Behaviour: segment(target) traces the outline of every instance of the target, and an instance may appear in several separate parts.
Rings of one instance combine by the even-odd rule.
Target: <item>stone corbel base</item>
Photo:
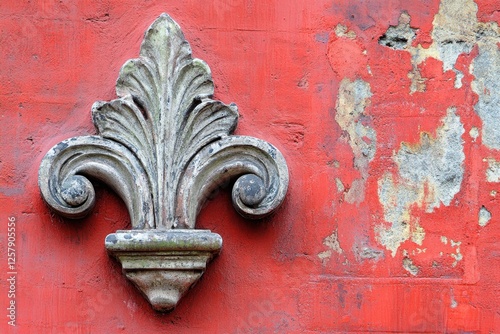
[[[109,253],[121,263],[123,272],[142,293],[151,304],[156,311],[169,311],[173,309],[185,293],[200,279],[206,268],[207,263],[220,252],[222,245],[222,239],[219,235],[208,230],[184,229],[186,230],[121,230],[111,234],[106,237],[105,245]]]

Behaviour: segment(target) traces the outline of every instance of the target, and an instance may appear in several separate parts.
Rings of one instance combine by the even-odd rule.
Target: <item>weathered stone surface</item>
[[[222,239],[219,235],[206,230],[190,230],[143,230],[121,231],[108,235],[105,243],[109,253],[117,259],[122,264],[123,272],[143,294],[151,304],[156,311],[169,311],[174,308],[185,293],[200,279],[206,268],[207,263],[218,254],[222,246]]]
[[[139,58],[128,61],[121,69],[116,88],[119,98],[109,102],[96,102],[92,108],[92,117],[100,136],[77,137],[66,140],[52,148],[43,160],[40,170],[40,187],[44,198],[53,209],[70,218],[80,218],[89,212],[95,198],[91,184],[80,175],[92,176],[110,185],[126,203],[134,228],[194,228],[196,216],[203,203],[214,189],[226,183],[229,178],[247,174],[256,175],[259,180],[259,199],[233,196],[236,209],[248,218],[260,218],[274,211],[281,203],[287,190],[288,174],[286,163],[280,152],[270,144],[254,138],[235,136],[229,136],[236,127],[238,116],[236,104],[229,105],[210,99],[213,93],[213,83],[208,65],[201,60],[192,58],[190,48],[179,27],[171,18],[164,14],[146,31]],[[235,191],[239,188],[240,182],[236,182]]]
[[[156,310],[171,310],[189,287],[201,277],[209,260],[220,251],[222,239],[217,234],[173,229],[194,229],[199,209],[216,189],[235,179],[232,196],[235,209],[246,218],[258,219],[270,214],[282,204],[288,185],[288,169],[282,154],[272,145],[256,138],[231,135],[237,125],[238,115],[236,104],[229,105],[211,99],[214,89],[209,66],[201,60],[192,58],[190,47],[178,25],[168,15],[162,14],[145,33],[139,58],[130,60],[123,65],[116,85],[117,99],[107,102],[97,101],[92,108],[92,117],[99,135],[70,138],[54,146],[44,157],[39,170],[39,185],[43,198],[54,211],[68,218],[80,218],[89,213],[95,202],[94,188],[87,177],[99,180],[109,185],[124,200],[129,212],[133,231],[121,231],[107,236],[106,247],[122,264],[125,273],[143,293]]]

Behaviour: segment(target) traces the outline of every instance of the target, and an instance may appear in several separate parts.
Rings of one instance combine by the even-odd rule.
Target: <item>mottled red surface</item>
[[[395,332],[500,333],[500,208],[492,190],[500,191],[500,184],[485,181],[486,158],[500,159],[500,152],[482,145],[481,136],[474,142],[468,132],[483,123],[473,110],[478,98],[470,86],[474,76],[467,71],[478,50],[460,55],[455,67],[464,72],[461,89],[454,88],[455,73],[443,70],[441,61],[430,57],[418,66],[423,77],[427,78],[425,91],[409,94],[410,53],[377,44],[390,25],[395,26],[402,11],[410,13],[412,27],[419,29],[412,45],[430,46],[433,19],[439,8],[439,1],[196,1],[96,0],[74,1],[36,1],[2,0],[0,7],[0,260],[0,333],[204,333]],[[95,133],[90,117],[90,107],[94,101],[114,99],[114,84],[122,63],[137,56],[145,29],[164,11],[180,24],[195,54],[211,66],[217,99],[238,104],[241,116],[237,133],[255,136],[275,144],[287,158],[291,183],[286,201],[275,215],[260,222],[245,221],[232,209],[228,192],[223,192],[202,211],[197,226],[217,232],[225,239],[222,253],[208,267],[208,271],[171,314],[157,314],[121,273],[120,265],[108,257],[103,243],[106,234],[129,227],[129,218],[123,203],[105,187],[97,186],[97,204],[90,216],[80,221],[69,221],[52,214],[42,201],[36,184],[39,162],[50,147],[68,137]],[[418,219],[426,234],[421,246],[409,240],[400,245],[394,257],[376,239],[375,226],[386,224],[378,193],[378,181],[386,171],[397,177],[397,166],[392,158],[404,142],[417,146],[424,131],[434,138],[448,107],[455,106],[463,126],[464,173],[461,187],[449,206],[442,205],[430,213],[415,204],[411,209],[412,219]],[[373,96],[365,112],[377,136],[375,158],[370,162],[364,202],[351,204],[344,200],[344,192],[337,190],[335,178],[341,179],[347,191],[360,172],[353,164],[353,151],[335,118],[340,83],[344,78],[368,82]],[[7,325],[7,217],[15,217],[17,224],[17,252],[16,327]],[[498,1],[480,0],[477,18],[483,22],[500,20]],[[336,229],[341,250],[323,260],[317,255],[329,249],[322,242]],[[354,245],[365,244],[382,252],[379,260],[356,258]],[[440,240],[442,236],[459,241],[463,259],[453,266],[454,248]],[[493,217],[485,227],[478,226],[478,211],[484,204]],[[356,38],[338,37],[333,30],[340,22],[356,34]],[[414,276],[403,268],[405,249],[419,272]]]

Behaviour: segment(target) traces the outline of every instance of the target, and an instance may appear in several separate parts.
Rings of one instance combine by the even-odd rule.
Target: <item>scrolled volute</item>
[[[94,188],[89,178],[101,181],[106,184],[118,194],[125,204],[129,212],[132,228],[137,229],[144,229],[153,228],[153,206],[149,192],[151,187],[140,164],[137,159],[128,149],[116,142],[97,136],[82,136],[68,139],[61,142],[48,151],[41,163],[39,170],[39,186],[43,199],[57,213],[65,217],[73,219],[83,218],[91,211],[95,202],[95,193]]]

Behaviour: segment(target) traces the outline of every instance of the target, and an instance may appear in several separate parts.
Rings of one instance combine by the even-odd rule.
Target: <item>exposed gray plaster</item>
[[[335,180],[338,193],[339,192],[340,193],[344,192],[345,188],[345,187],[342,182],[340,178],[336,178]]]
[[[378,261],[385,256],[383,250],[374,248],[364,243],[359,244],[355,243],[352,248],[354,254],[357,260],[361,262],[368,260]]]
[[[413,262],[409,257],[405,256],[403,259],[403,268],[407,271],[412,275],[415,276],[418,274],[419,270],[419,269]]]
[[[481,227],[485,227],[489,222],[491,220],[492,216],[489,210],[487,210],[483,205],[479,211],[479,214],[478,223]]]
[[[343,252],[343,251],[338,240],[338,234],[337,230],[334,230],[331,235],[330,235],[324,239],[323,243],[328,249],[318,254],[318,256],[323,262],[323,264],[326,264],[326,261],[330,259],[333,253],[334,252],[338,254],[344,253]]]
[[[411,217],[411,207],[415,204],[424,207],[427,212],[432,212],[441,205],[449,206],[455,195],[459,192],[463,178],[464,169],[463,165],[465,156],[461,137],[465,130],[454,108],[449,108],[441,126],[436,130],[436,138],[432,138],[429,134],[422,133],[420,143],[416,145],[402,144],[400,149],[394,157],[399,169],[399,176],[396,180],[391,173],[386,173],[378,181],[378,194],[380,202],[384,209],[384,220],[391,225],[382,224],[375,227],[375,231],[378,242],[392,252],[392,256],[395,256],[397,250],[402,243],[410,239],[421,246],[426,233],[416,219]]]
[[[487,159],[488,165],[488,167],[486,171],[486,178],[488,182],[491,182],[496,183],[500,182],[500,161],[497,161],[493,159]]]
[[[361,178],[362,179],[356,179],[352,182],[350,187],[348,191],[345,196],[345,198],[346,202],[351,203],[360,203],[364,201],[365,195],[365,179]]]
[[[410,238],[410,214],[409,210],[411,205],[418,200],[418,194],[416,190],[405,185],[395,184],[392,174],[387,173],[378,181],[378,194],[380,202],[384,208],[384,220],[392,225],[389,226],[379,225],[375,227],[375,233],[379,243],[392,252],[392,256],[395,256],[400,244],[404,242]]]
[[[479,131],[477,127],[472,127],[470,131],[469,132],[470,137],[473,139],[473,142],[477,142],[476,141],[479,136]]]
[[[432,212],[434,208],[439,207],[441,202],[448,207],[451,201],[460,189],[464,174],[463,164],[465,157],[463,149],[463,141],[461,137],[465,130],[454,108],[450,108],[446,116],[443,121],[443,125],[437,130],[437,136],[434,141],[427,133],[422,133],[420,145],[415,148],[404,143],[395,158],[399,168],[400,175],[407,183],[413,187],[422,187],[426,182],[429,186],[430,193],[424,200],[427,212]]]
[[[396,50],[401,50],[409,48],[416,35],[416,29],[410,27],[410,16],[407,12],[403,12],[401,15],[397,26],[391,26],[387,29],[386,33],[379,38],[379,44],[389,47]]]
[[[456,242],[450,239],[450,243],[451,247],[455,247],[455,253],[451,253],[450,255],[454,260],[452,267],[456,267],[457,263],[463,260],[463,255],[461,254],[460,245],[461,247],[461,242],[459,241]]]
[[[492,26],[487,34],[492,36],[483,37],[479,44],[479,53],[472,63],[472,73],[475,78],[472,84],[472,88],[478,96],[478,101],[474,107],[476,112],[482,120],[482,143],[490,148],[500,150],[500,56],[500,52],[497,45],[500,40],[498,26]]]
[[[493,22],[482,23],[477,20],[478,5],[472,0],[441,0],[438,13],[434,17],[431,35],[433,42],[428,48],[421,45],[411,46],[412,33],[418,29],[410,28],[410,15],[404,11],[401,15],[400,22],[396,27],[390,26],[387,31],[379,40],[380,44],[399,50],[407,50],[412,56],[412,70],[407,74],[411,81],[410,94],[425,91],[427,78],[422,78],[418,65],[422,63],[428,58],[433,58],[443,62],[443,71],[451,70],[456,74],[455,78],[454,87],[458,89],[462,87],[462,81],[464,74],[455,67],[458,57],[462,54],[467,54],[471,52],[475,45],[479,46],[479,63],[490,63],[494,67],[480,65],[482,71],[491,71],[491,73],[474,73],[477,79],[484,81],[493,88],[493,82],[489,82],[488,78],[498,78],[498,49],[495,44],[500,42],[500,35],[497,24]],[[481,103],[481,94],[490,94],[476,89],[476,93],[480,96],[480,105],[475,107],[479,114],[491,114],[492,110],[488,105],[486,96]],[[494,96],[500,94],[498,89],[490,90]]]
[[[355,39],[356,37],[356,35],[354,31],[352,31],[348,30],[347,26],[346,26],[342,24],[338,24],[335,28],[335,30],[334,30],[337,37],[345,37],[351,39]]]
[[[476,41],[476,32],[477,20],[476,16],[477,12],[477,5],[471,0],[442,0],[440,4],[439,11],[434,17],[433,26],[432,37],[439,54],[439,58],[443,63],[443,70],[446,71],[454,68],[458,56],[463,53],[470,53]]]
[[[374,129],[370,127],[371,117],[365,114],[365,109],[370,103],[371,92],[369,83],[359,79],[352,81],[348,79],[343,79],[340,85],[336,107],[337,110],[335,119],[339,125],[349,136],[349,143],[353,151],[355,168],[359,170],[361,178],[353,181],[345,198],[348,203],[360,203],[364,201],[365,191],[365,185],[369,170],[368,168],[370,161],[374,158],[376,150],[376,134]]]
[[[498,126],[500,119],[500,53],[497,45],[500,41],[500,31],[496,22],[488,22],[484,23],[477,20],[477,14],[478,8],[475,2],[471,0],[441,0],[439,13],[435,17],[433,23],[434,27],[432,37],[439,53],[439,57],[443,62],[443,70],[453,69],[457,75],[455,83],[455,88],[460,88],[463,74],[454,68],[458,56],[463,53],[469,53],[476,44],[480,52],[471,65],[471,72],[475,77],[472,86],[473,90],[480,97],[474,109],[483,121],[482,134],[483,144],[494,149],[500,149],[500,130]]]

